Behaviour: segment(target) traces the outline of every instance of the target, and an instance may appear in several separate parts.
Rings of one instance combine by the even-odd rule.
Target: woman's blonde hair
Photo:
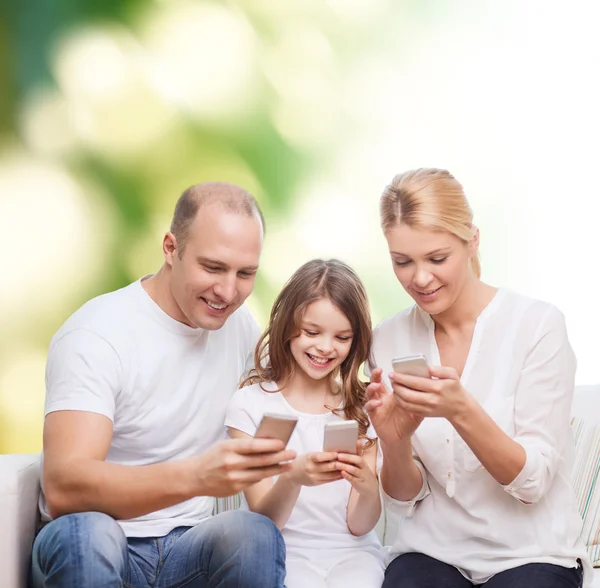
[[[472,223],[473,215],[462,186],[447,170],[431,168],[421,168],[396,175],[384,191],[380,200],[381,225],[384,233],[399,223],[403,223],[411,227],[447,231],[467,243],[474,237],[475,231]],[[470,259],[472,272],[479,278],[482,272],[478,255]]]

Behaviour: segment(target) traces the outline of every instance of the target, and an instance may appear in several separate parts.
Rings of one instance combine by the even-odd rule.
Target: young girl
[[[338,261],[313,260],[302,266],[289,280],[275,302],[268,327],[258,343],[255,354],[255,365],[244,385],[233,397],[225,420],[231,437],[240,438],[253,436],[264,412],[296,416],[298,421],[288,447],[298,452],[292,470],[275,479],[263,480],[245,491],[245,497],[251,510],[270,517],[281,530],[286,543],[286,588],[353,587],[380,588],[384,577],[384,558],[374,529],[381,511],[376,465],[377,443],[363,407],[366,386],[358,379],[359,366],[368,359],[371,342],[371,324],[368,303],[363,285],[352,269]],[[323,452],[324,424],[345,419],[359,422],[358,455]]]

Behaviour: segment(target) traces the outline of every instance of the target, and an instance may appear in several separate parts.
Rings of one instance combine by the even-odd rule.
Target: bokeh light
[[[235,182],[255,194],[263,209],[268,227],[261,269],[248,305],[263,327],[281,285],[301,263],[315,257],[338,257],[353,265],[366,283],[375,321],[411,303],[394,278],[378,221],[377,199],[395,173],[421,166],[447,167],[465,185],[480,230],[484,280],[556,303],[566,315],[571,340],[579,361],[578,383],[598,383],[593,335],[600,327],[592,296],[600,286],[595,260],[598,189],[594,180],[600,124],[600,90],[595,80],[600,58],[600,40],[596,31],[600,7],[584,0],[569,3],[463,1],[394,2],[390,0],[239,0],[226,3],[204,0],[63,4],[60,13],[35,0],[0,8],[0,39],[5,57],[0,66],[0,232],[6,241],[0,289],[0,452],[37,451],[41,446],[44,361],[51,335],[77,307],[91,297],[121,287],[161,266],[161,241],[179,194],[193,183],[214,179]]]

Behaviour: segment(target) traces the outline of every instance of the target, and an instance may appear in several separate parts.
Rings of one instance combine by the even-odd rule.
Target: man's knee
[[[280,588],[283,584],[285,573],[285,544],[281,533],[274,523],[265,516],[246,511],[238,510],[217,515],[211,522],[213,533],[212,540],[209,575],[218,574],[220,569],[229,569],[236,582],[229,584],[225,581],[224,585],[244,588],[259,585],[265,588]]]
[[[237,510],[220,514],[215,517],[215,521],[222,530],[229,542],[237,544],[247,550],[254,551],[268,551],[274,553],[280,552],[285,559],[285,544],[281,533],[275,524],[269,518],[259,514],[242,510]]]
[[[120,573],[124,568],[127,551],[127,540],[122,530],[116,521],[106,514],[95,512],[68,514],[46,524],[37,536],[33,548],[33,575],[40,574],[45,575],[57,573],[67,573],[71,567],[84,568],[88,565],[100,565],[107,561],[112,571]]]

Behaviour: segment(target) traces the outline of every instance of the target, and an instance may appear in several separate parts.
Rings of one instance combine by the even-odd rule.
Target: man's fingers
[[[292,466],[290,463],[285,463],[274,466],[266,467],[261,467],[246,469],[239,471],[237,475],[237,480],[243,484],[250,485],[260,481],[266,478],[268,478],[281,475],[291,470]]]
[[[281,451],[285,448],[282,441],[275,439],[244,438],[242,439],[234,439],[226,442],[232,450],[239,454],[246,455],[268,453],[273,453]]]
[[[238,455],[235,462],[230,465],[230,469],[236,469],[243,470],[257,468],[263,468],[277,465],[283,462],[293,461],[296,457],[296,452],[289,450],[272,453],[264,453],[248,455]]]

